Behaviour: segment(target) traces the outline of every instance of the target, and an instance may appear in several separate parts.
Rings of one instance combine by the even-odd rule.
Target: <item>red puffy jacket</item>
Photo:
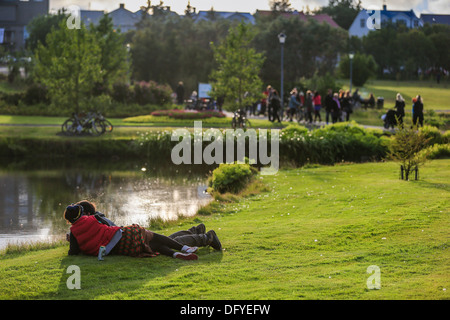
[[[89,255],[97,255],[99,250],[100,246],[106,246],[111,240],[114,235],[121,227],[115,226],[108,226],[101,223],[93,216],[81,216],[78,220],[73,223],[70,229],[72,234],[74,235],[82,252]]]

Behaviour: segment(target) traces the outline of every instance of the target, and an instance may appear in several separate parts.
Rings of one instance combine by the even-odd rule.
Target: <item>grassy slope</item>
[[[406,102],[406,107],[404,111],[411,112],[412,104],[412,98],[420,94],[424,100],[424,110],[450,110],[450,92],[448,83],[442,83],[438,85],[436,82],[424,81],[390,81],[377,80],[373,81],[370,81],[363,86],[359,91],[363,98],[368,98],[369,94],[373,93],[376,99],[378,96],[384,97],[385,101],[384,108],[392,108],[395,104],[396,93],[401,93]],[[346,84],[344,89],[348,89],[348,84]]]
[[[217,231],[225,250],[221,253],[202,248],[197,262],[186,262],[163,257],[145,259],[111,256],[99,263],[96,258],[83,256],[67,257],[67,246],[0,257],[0,299],[249,299],[448,299],[450,262],[448,236],[449,214],[448,208],[450,160],[436,160],[426,165],[421,171],[421,180],[408,182],[398,180],[398,165],[393,163],[376,163],[284,170],[275,175],[261,178],[273,191],[225,205],[220,214],[199,217],[194,222],[159,231],[165,235],[202,221],[210,228]],[[381,268],[381,290],[368,290],[365,284],[369,275],[365,272],[371,264]],[[70,275],[65,272],[70,265],[78,265],[81,269],[81,290],[68,290],[65,283]]]

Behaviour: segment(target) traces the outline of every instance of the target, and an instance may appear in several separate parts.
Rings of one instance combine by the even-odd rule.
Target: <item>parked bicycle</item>
[[[61,129],[64,134],[69,135],[86,135],[99,136],[106,132],[110,132],[114,129],[112,125],[100,112],[89,112],[86,114],[80,114],[72,113],[72,116],[63,123]]]

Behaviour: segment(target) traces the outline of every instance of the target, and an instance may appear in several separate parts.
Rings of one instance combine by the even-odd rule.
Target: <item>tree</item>
[[[83,102],[87,102],[92,95],[92,89],[95,83],[101,81],[101,51],[93,34],[89,32],[83,23],[80,29],[68,29],[64,20],[58,28],[53,30],[46,38],[47,45],[39,44],[35,54],[35,67],[33,71],[35,79],[47,88],[52,102],[59,107],[73,110],[78,113]]]
[[[276,12],[292,12],[292,9],[291,4],[289,0],[270,0],[269,3],[269,4],[271,11]]]
[[[232,110],[241,109],[246,105],[254,103],[261,96],[262,88],[262,82],[259,76],[264,59],[262,54],[256,53],[255,49],[251,47],[251,43],[254,36],[250,26],[244,23],[241,23],[231,30],[223,43],[217,46],[212,43],[211,45],[214,52],[214,57],[218,67],[211,74],[211,83],[214,96],[218,97],[222,96],[228,101],[232,102]]]
[[[361,9],[361,0],[357,0],[356,4],[353,0],[329,0],[328,6],[320,8],[316,13],[322,13],[327,14],[332,17],[335,22],[340,26],[346,30],[348,30]]]
[[[368,79],[376,75],[377,65],[374,59],[371,55],[356,53],[353,59],[352,77],[352,81],[354,85],[359,87],[363,86]],[[342,76],[346,78],[350,78],[350,60],[348,55],[344,55],[339,65],[339,70]]]
[[[256,27],[258,31],[254,41],[254,46],[258,52],[264,53],[266,58],[262,70],[261,76],[264,82],[273,86],[278,87],[281,79],[280,69],[281,53],[278,35],[281,31],[287,35],[286,43],[284,45],[284,64],[285,68],[284,77],[284,85],[292,86],[301,78],[311,78],[317,73],[318,76],[323,76],[329,73],[333,74],[338,60],[338,53],[343,51],[346,45],[347,32],[340,28],[334,28],[327,24],[321,24],[312,19],[305,21],[295,18],[287,19],[283,17],[279,17],[271,20],[267,19],[258,19]],[[291,87],[283,92],[288,92],[293,88]]]
[[[32,19],[27,25],[27,29],[29,36],[26,40],[26,45],[27,49],[33,52],[37,49],[39,43],[42,43],[45,47],[46,43],[46,37],[53,29],[57,28],[62,21],[66,21],[69,15],[62,10],[59,10],[57,14],[50,14],[38,16]]]
[[[401,126],[391,142],[388,157],[392,160],[401,163],[401,169],[402,179],[409,180],[409,175],[414,170],[418,170],[418,167],[427,161],[427,151],[419,152],[427,147],[427,145],[430,140],[423,132],[414,127],[405,126]]]
[[[124,35],[119,32],[115,32],[113,27],[112,18],[105,14],[100,20],[97,26],[91,26],[91,30],[94,34],[97,43],[100,49],[100,59],[101,79],[100,84],[104,90],[111,89],[113,84],[119,80],[126,80],[128,75],[129,65],[127,49],[124,43]]]

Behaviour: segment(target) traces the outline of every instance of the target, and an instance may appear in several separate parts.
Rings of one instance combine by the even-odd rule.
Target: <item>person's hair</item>
[[[95,204],[87,200],[82,200],[78,202],[74,205],[79,205],[83,207],[84,213],[88,215],[94,215],[96,212],[97,211],[96,206]]]
[[[334,98],[338,98],[339,96],[339,94],[338,93],[334,93],[333,96]]]
[[[400,93],[397,93],[396,98],[397,101],[404,101],[404,100]]]
[[[64,212],[64,217],[68,222],[72,224],[78,220],[83,214],[84,209],[83,208],[82,206],[78,205],[69,205],[71,206],[67,206]]]

